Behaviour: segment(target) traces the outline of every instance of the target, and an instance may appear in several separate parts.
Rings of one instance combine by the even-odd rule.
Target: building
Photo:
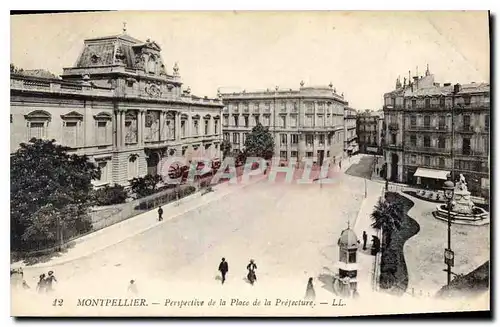
[[[11,74],[11,152],[15,152],[21,142],[26,142],[32,138],[54,139],[61,144],[71,147],[71,152],[88,155],[101,169],[101,179],[94,183],[99,186],[115,183],[127,186],[132,178],[156,173],[160,163],[168,156],[184,156],[189,160],[197,155],[217,160],[220,156],[220,143],[222,139],[221,123],[222,101],[191,95],[189,87],[183,90],[177,63],[168,73],[161,57],[161,47],[155,42],[148,39],[145,43],[127,35],[125,29],[122,35],[89,39],[85,40],[82,51],[72,68],[64,68],[61,79],[41,74]]]
[[[344,99],[343,94],[338,94],[331,84],[326,87],[305,87],[302,81],[298,90],[281,90],[277,87],[273,90],[254,92],[222,93],[224,103],[223,118],[224,138],[232,142],[232,149],[237,151],[244,149],[245,137],[258,122],[269,129],[274,136],[275,144],[275,156],[287,161],[302,161],[304,157],[313,158],[317,163],[321,164],[325,158],[331,158],[332,162],[337,162],[343,157],[344,145],[344,109],[348,103]]]
[[[448,173],[454,180],[458,179],[459,174],[463,174],[467,181],[469,190],[475,195],[480,195],[489,190],[489,154],[490,110],[490,85],[486,83],[455,84],[447,83],[441,85],[435,82],[428,66],[424,76],[414,76],[412,82],[407,83],[406,78],[402,85],[398,77],[395,90],[384,95],[384,106],[386,142],[384,146],[385,158],[387,165],[387,176],[390,180],[429,187],[439,188]]]
[[[344,144],[344,150],[347,155],[351,155],[359,152],[359,148],[358,141],[356,126],[357,114],[357,110],[349,107],[345,107],[344,112],[344,137],[345,135]]]
[[[357,118],[357,132],[358,134],[360,151],[364,153],[375,154],[382,154],[383,125],[383,111],[378,111],[367,110],[358,113]]]

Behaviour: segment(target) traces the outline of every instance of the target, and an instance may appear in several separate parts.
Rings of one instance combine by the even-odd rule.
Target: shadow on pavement
[[[60,257],[66,253],[67,253],[69,249],[73,248],[77,242],[72,241],[65,244],[64,249],[60,251],[56,251],[46,254],[21,254],[23,253],[18,254],[11,260],[11,264],[13,262],[24,262],[25,266],[29,266],[48,262],[53,259]]]
[[[318,276],[318,280],[323,284],[321,287],[331,293],[336,295],[336,293],[333,287],[334,277],[332,274],[321,274]]]
[[[372,173],[372,164],[374,160],[375,159],[371,156],[367,156],[360,158],[360,159],[358,163],[353,163],[345,172],[345,174],[358,177],[365,178],[369,179],[371,177]]]

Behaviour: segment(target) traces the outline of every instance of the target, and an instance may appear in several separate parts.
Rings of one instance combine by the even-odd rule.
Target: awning
[[[449,171],[437,170],[425,168],[420,168],[420,166],[414,174],[415,177],[419,177],[430,178],[434,179],[447,180],[447,176],[450,172]]]

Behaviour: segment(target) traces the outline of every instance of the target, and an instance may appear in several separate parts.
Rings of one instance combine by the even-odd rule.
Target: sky
[[[311,11],[251,12],[234,11],[202,12],[124,11],[116,12],[11,16],[11,62],[24,69],[46,69],[56,74],[62,74],[62,68],[74,65],[83,47],[83,39],[120,34],[126,21],[127,34],[141,40],[151,39],[162,47],[162,57],[168,73],[172,73],[172,66],[177,62],[184,87],[190,86],[193,95],[215,97],[219,88],[223,91],[274,89],[277,85],[282,89],[299,88],[302,79],[306,86],[326,86],[331,82],[339,93],[343,93],[350,106],[358,110],[381,109],[384,93],[393,90],[397,76],[407,77],[409,71],[423,75],[428,64],[438,83],[490,82],[489,25],[487,12],[390,12],[386,11],[368,12]]]

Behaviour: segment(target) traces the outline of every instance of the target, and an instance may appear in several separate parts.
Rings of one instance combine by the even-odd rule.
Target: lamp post
[[[454,264],[454,253],[451,249],[451,216],[450,212],[451,208],[451,204],[454,194],[454,184],[451,180],[447,180],[444,184],[443,188],[445,197],[447,201],[448,217],[447,222],[448,220],[447,241],[447,248],[444,253],[445,264],[447,265],[447,285],[449,285],[451,280],[451,268]],[[448,176],[450,179],[451,177],[449,174]]]

